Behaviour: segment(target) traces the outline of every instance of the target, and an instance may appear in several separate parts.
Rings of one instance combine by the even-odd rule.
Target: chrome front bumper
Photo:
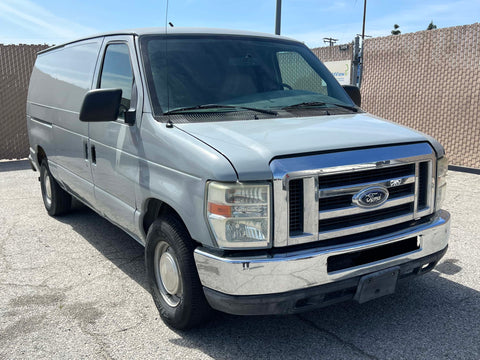
[[[292,252],[284,252],[273,255],[251,256],[240,257],[236,256],[226,257],[217,256],[204,248],[196,248],[194,255],[197,268],[202,285],[206,288],[226,295],[243,296],[277,294],[291,291],[308,289],[327,284],[339,282],[391,267],[413,262],[446,249],[450,230],[450,213],[440,209],[428,222],[385,237],[370,239],[353,244],[339,245]],[[416,237],[419,244],[419,249],[397,256],[359,266],[332,272],[327,272],[328,257],[368,249]]]

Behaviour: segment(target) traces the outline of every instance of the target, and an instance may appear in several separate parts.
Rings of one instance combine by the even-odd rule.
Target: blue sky
[[[9,44],[16,43],[39,44],[37,43],[58,44],[84,36],[107,31],[140,27],[165,26],[165,16],[166,0],[138,0],[134,1],[116,0],[0,0],[0,43]],[[439,28],[476,23],[480,19],[480,0],[367,0],[367,11],[366,34],[377,37],[390,35],[394,23],[399,24],[402,33],[424,30],[432,19]],[[303,41],[310,47],[323,46],[323,37],[339,38],[339,43],[351,42],[356,34],[361,32],[363,11],[363,0],[282,0],[282,34]],[[276,0],[169,0],[168,20],[176,26],[210,27],[236,29],[274,33]]]

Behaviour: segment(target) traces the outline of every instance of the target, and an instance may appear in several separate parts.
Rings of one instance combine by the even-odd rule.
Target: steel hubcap
[[[44,176],[45,197],[45,199],[47,206],[50,206],[51,204],[52,191],[51,186],[51,180],[49,175],[47,171],[45,171]]]
[[[158,243],[155,249],[154,260],[154,269],[157,286],[161,296],[168,305],[172,307],[176,307],[180,303],[183,292],[183,289],[180,270],[174,251],[167,243],[162,241]]]
[[[160,274],[162,282],[166,290],[169,294],[173,295],[177,293],[179,289],[179,275],[177,266],[173,257],[169,252],[164,252],[160,259]]]

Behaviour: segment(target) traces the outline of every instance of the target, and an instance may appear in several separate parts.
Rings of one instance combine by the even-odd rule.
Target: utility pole
[[[367,0],[364,0],[363,24],[362,27],[362,36],[361,34],[362,39],[361,50],[359,58],[359,73],[358,86],[360,89],[362,80],[363,72],[363,60],[364,48],[365,30],[366,14]]]
[[[354,40],[354,46],[353,63],[352,80],[352,84],[357,85],[358,85],[359,68],[360,60],[360,37],[357,33],[357,35]]]
[[[339,39],[329,38],[323,38],[324,43],[328,43],[330,47],[334,45],[338,40]]]
[[[365,35],[365,30],[366,14],[367,0],[364,0],[364,7],[363,18],[362,33],[361,38],[362,36],[362,48],[363,46],[363,42]]]
[[[276,16],[275,29],[275,33],[276,35],[280,35],[281,21],[281,6],[282,0],[277,0],[276,7]]]

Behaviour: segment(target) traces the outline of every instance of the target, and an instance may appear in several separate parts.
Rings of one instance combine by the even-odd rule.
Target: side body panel
[[[27,104],[27,120],[29,129],[30,145],[35,154],[40,146],[44,149],[53,175],[66,189],[90,205],[95,204],[91,171],[88,159],[88,124],[80,122],[78,117],[83,98],[87,91],[91,89],[94,72],[103,38],[97,38],[75,43],[39,55],[32,73],[29,89]]]
[[[141,158],[139,173],[139,183],[137,191],[137,204],[139,205],[138,226],[141,227],[143,216],[147,208],[148,200],[153,198],[163,201],[173,208],[180,216],[186,225],[192,238],[206,246],[214,246],[205,218],[205,203],[206,181],[211,180],[233,182],[237,181],[237,176],[232,166],[224,156],[209,146],[181,130],[175,127],[168,128],[166,124],[157,122],[149,113],[144,113],[140,134],[141,140],[139,149]],[[204,124],[209,127],[214,124]]]

